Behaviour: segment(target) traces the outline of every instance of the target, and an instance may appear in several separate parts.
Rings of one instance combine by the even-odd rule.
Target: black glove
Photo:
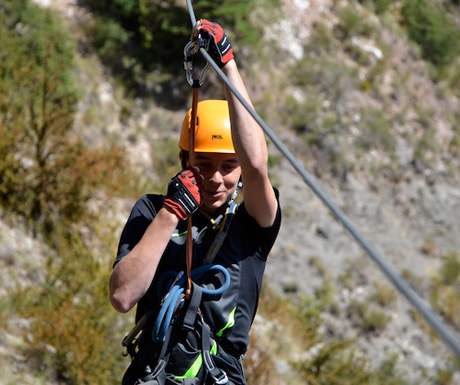
[[[201,23],[200,33],[202,33],[204,38],[209,39],[210,43],[208,52],[217,65],[221,68],[229,61],[234,58],[233,50],[229,41],[224,32],[223,28],[219,24],[210,22],[204,19],[200,19]]]
[[[168,207],[173,212],[181,219],[184,220],[199,209],[203,202],[201,194],[203,188],[202,179],[195,167],[190,167],[180,172],[172,178],[168,185],[167,197],[164,201],[164,205]]]

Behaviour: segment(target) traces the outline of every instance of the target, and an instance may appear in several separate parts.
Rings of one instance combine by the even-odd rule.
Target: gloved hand
[[[221,68],[229,61],[234,58],[233,50],[229,41],[224,32],[223,28],[219,24],[210,22],[204,19],[200,19],[201,23],[200,33],[202,33],[204,38],[208,38],[210,41],[209,50],[208,52],[217,65]]]
[[[201,194],[203,188],[202,179],[197,168],[193,167],[190,167],[182,171],[172,178],[168,185],[167,196],[164,201],[164,205],[168,207],[173,212],[181,219],[184,220],[199,209],[203,202]]]

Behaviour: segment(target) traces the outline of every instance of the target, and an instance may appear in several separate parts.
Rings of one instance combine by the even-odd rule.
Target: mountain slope
[[[435,77],[433,67],[422,58],[419,48],[410,41],[398,21],[400,2],[395,2],[388,12],[378,15],[358,1],[306,0],[282,0],[282,12],[276,22],[265,26],[265,36],[257,51],[261,60],[253,62],[254,54],[236,48],[257,109],[276,133],[364,235],[413,286],[428,303],[435,290],[433,280],[444,265],[447,255],[460,251],[460,191],[458,187],[459,154],[452,150],[453,139],[458,138],[457,118],[460,104],[457,95],[447,81]],[[313,309],[326,285],[333,295],[321,316],[324,323],[321,328],[329,338],[354,338],[359,352],[377,366],[393,354],[403,375],[417,384],[433,384],[439,373],[455,371],[448,349],[432,335],[403,297],[394,293],[385,277],[271,144],[273,182],[279,187],[284,219],[282,229],[267,266],[265,285],[302,311]],[[159,146],[177,138],[183,113],[161,108],[146,100],[128,105],[131,110],[128,120],[122,116],[125,102],[115,82],[96,59],[86,57],[77,72],[86,91],[76,121],[76,129],[95,142],[116,138],[129,146],[127,155],[155,181],[161,176],[153,174],[151,165]],[[299,363],[318,352],[318,344],[305,351],[298,347],[289,355],[280,347],[295,343],[299,333],[284,324],[261,306],[253,331],[255,354],[272,350],[278,372],[285,376],[292,361]],[[57,8],[71,26],[92,17],[75,1],[44,1],[40,4]],[[6,235],[18,230],[10,228],[2,233],[2,262],[31,251],[27,245],[13,250],[6,246],[17,241]],[[127,199],[120,204],[116,219],[120,229],[133,201]],[[2,353],[7,357],[17,342],[8,337]],[[460,373],[454,372],[448,384],[460,384]],[[16,365],[24,371],[27,364],[18,356]],[[20,237],[35,243],[24,231]],[[31,268],[15,262],[16,269]],[[97,109],[97,118],[87,119]],[[273,333],[275,338],[262,338]],[[217,81],[210,73],[210,81]]]

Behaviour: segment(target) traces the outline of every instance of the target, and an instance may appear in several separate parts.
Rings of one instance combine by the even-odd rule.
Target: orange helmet
[[[206,100],[198,103],[197,112],[197,119],[195,127],[195,143],[194,150],[197,152],[234,153],[235,153],[231,135],[231,130],[229,113],[227,100]],[[189,132],[191,124],[191,111],[190,109],[183,121],[179,143],[179,147],[184,150],[189,151]]]

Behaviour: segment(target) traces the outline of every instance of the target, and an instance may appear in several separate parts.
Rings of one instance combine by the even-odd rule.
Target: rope
[[[195,153],[195,131],[197,112],[197,108],[199,97],[199,89],[200,85],[199,81],[193,80],[193,95],[192,99],[191,120],[190,128],[189,133],[189,165],[192,166],[194,165]],[[188,219],[187,226],[186,249],[187,282],[186,299],[190,299],[192,287],[191,269],[193,257],[193,247],[192,218],[192,214]]]
[[[173,281],[168,284],[171,286],[163,301],[152,331],[152,338],[154,342],[163,342],[168,328],[175,312],[178,308],[183,298],[182,294],[184,293],[187,276],[186,278],[182,271],[178,274],[174,271],[166,271],[160,278],[158,284],[158,290],[160,291],[166,279],[171,279],[176,277]],[[223,293],[230,285],[230,276],[228,272],[223,266],[217,265],[206,265],[195,269],[191,272],[191,276],[194,282],[200,279],[206,272],[213,271],[222,272],[224,275],[224,282],[221,287],[214,289],[210,289],[202,287],[202,291],[203,295],[213,296],[217,296]]]
[[[343,225],[356,241],[379,267],[387,277],[400,292],[413,306],[416,310],[420,312],[430,326],[439,334],[442,339],[453,351],[460,359],[460,341],[458,337],[428,305],[417,295],[403,278],[364,237],[353,223],[322,189],[288,149],[277,137],[260,116],[256,113],[206,51],[204,48],[200,48],[199,52],[212,67],[216,71],[219,76],[261,127],[264,132],[295,169],[305,182]],[[192,9],[190,13],[192,20],[192,26],[196,23]],[[186,0],[190,11],[192,8],[190,0]]]

